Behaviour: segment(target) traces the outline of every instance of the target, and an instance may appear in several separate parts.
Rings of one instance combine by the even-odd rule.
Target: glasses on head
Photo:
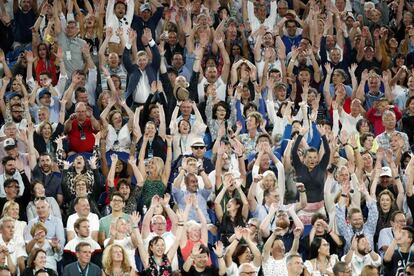
[[[44,200],[47,198],[44,196],[40,197],[36,197],[35,200],[35,201]]]
[[[204,146],[193,146],[192,148],[198,150],[203,149],[206,147]]]
[[[251,275],[256,275],[258,274],[254,271],[250,271],[252,272],[240,272],[240,275],[246,276]]]
[[[163,222],[154,222],[153,225],[164,225],[167,223]]]

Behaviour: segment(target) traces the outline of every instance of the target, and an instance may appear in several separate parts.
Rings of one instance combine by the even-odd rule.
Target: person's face
[[[148,59],[147,55],[140,55],[137,62],[138,66],[141,70],[144,70],[148,63]]]
[[[268,205],[271,205],[272,203],[276,203],[276,205],[279,205],[280,201],[280,196],[277,191],[271,191],[270,193],[266,195],[265,200],[266,200]]]
[[[357,250],[361,253],[365,253],[366,251],[369,247],[369,243],[366,237],[363,237],[359,239],[357,243]]]
[[[116,53],[112,52],[110,54],[109,52],[108,59],[108,63],[111,68],[114,68],[118,66],[119,64],[119,57]]]
[[[270,188],[274,187],[275,183],[275,182],[272,176],[270,175],[266,175],[268,176],[265,176],[262,180],[263,189],[266,190],[270,189]]]
[[[80,248],[80,251],[76,253],[77,258],[80,263],[90,263],[92,253],[91,248],[89,245],[88,246],[84,246]]]
[[[66,29],[66,33],[68,37],[74,37],[78,32],[78,28],[75,22],[71,22],[67,24]]]
[[[199,268],[203,268],[207,267],[207,264],[209,260],[209,257],[207,253],[196,254],[194,261],[195,266]]]
[[[31,8],[31,0],[22,0],[20,3],[22,10],[25,12],[29,11]]]
[[[349,174],[348,170],[347,170],[344,168],[340,170],[337,175],[338,181],[339,183],[343,183],[349,180]]]
[[[414,100],[411,100],[407,108],[408,111],[413,114],[414,112]]]
[[[123,18],[125,14],[126,10],[126,6],[123,4],[116,4],[114,10],[115,14],[117,17],[119,19]]]
[[[33,190],[35,197],[44,197],[45,195],[45,189],[43,185],[44,184],[38,183],[33,187]]]
[[[112,208],[113,211],[117,211],[117,212],[121,211],[124,206],[124,201],[121,197],[117,196],[114,196],[111,201],[110,204]]]
[[[1,231],[1,232],[3,239],[9,240],[13,238],[15,231],[15,225],[13,221],[8,221],[4,223],[3,224]]]
[[[303,271],[303,262],[301,258],[300,257],[296,257],[291,260],[291,261],[288,265],[288,269],[295,275],[301,275]]]
[[[166,232],[166,223],[162,218],[158,217],[152,222],[152,231],[156,233],[157,235],[161,235]],[[164,252],[164,251],[165,250],[161,251]]]
[[[194,156],[194,157],[199,158],[197,159],[203,158],[205,151],[205,146],[196,146],[194,147],[190,147],[192,148],[192,152]]]
[[[42,45],[44,44],[40,45],[39,44],[38,51],[39,58],[44,59],[46,58],[47,54],[47,49],[46,45]],[[42,84],[42,79],[41,81],[41,86]]]
[[[323,238],[320,246],[320,247],[318,251],[322,256],[329,256],[330,254],[330,244],[324,239]]]
[[[285,248],[284,244],[282,240],[275,240],[273,244],[272,251],[272,255],[275,256],[280,255],[284,255],[285,253]]]
[[[338,49],[334,49],[330,51],[330,56],[331,60],[334,64],[338,64],[340,61],[341,55],[339,50]],[[335,75],[336,74],[332,75],[335,76]]]
[[[217,71],[216,67],[211,66],[209,67],[208,67],[206,71],[205,76],[208,82],[212,83],[216,81],[217,79]]]
[[[395,229],[400,229],[405,226],[406,226],[407,222],[404,214],[400,213],[394,217],[394,221],[391,221],[391,226]]]
[[[411,244],[412,238],[408,230],[402,230],[401,233],[401,237],[400,244]]]
[[[151,123],[149,124],[147,123],[145,127],[145,134],[146,132],[149,136],[150,137],[154,137],[156,133],[156,129],[155,125]]]
[[[7,162],[4,167],[5,173],[8,175],[15,175],[13,174],[17,171],[16,170],[15,160],[11,160]]]
[[[86,106],[85,105],[81,105],[77,107],[76,112],[77,117],[76,117],[78,121],[82,122],[86,120],[87,116],[86,112],[87,112]],[[78,99],[79,103],[81,99],[81,95],[85,94],[86,93],[79,93]]]
[[[267,170],[270,166],[270,158],[268,154],[263,154],[262,158],[260,162],[260,168],[263,170]]]
[[[5,151],[7,155],[8,156],[12,157],[17,158],[18,154],[18,152],[17,147],[16,147],[6,150]]]
[[[52,128],[50,124],[45,124],[42,129],[41,133],[44,138],[49,139],[51,137],[52,133]]]
[[[161,204],[156,204],[158,205],[155,205],[154,211],[154,215],[162,215],[163,213],[163,208]]]
[[[149,113],[150,118],[157,120],[161,119],[160,118],[160,112],[158,107],[155,107],[151,109],[150,114]]]
[[[111,122],[114,127],[114,128],[119,129],[121,126],[122,128],[122,115],[118,112],[114,114],[111,119]]]
[[[84,168],[85,164],[85,161],[83,157],[79,155],[79,156],[76,157],[73,164],[75,168],[81,169]]]
[[[243,254],[242,254],[237,258],[239,258],[239,262],[240,264],[244,263],[248,263],[252,261],[253,261],[253,255],[250,249],[250,248],[247,247]]]
[[[383,120],[382,120],[384,128],[387,130],[391,130],[395,129],[396,121],[396,120],[395,116],[391,115],[387,115],[389,116],[384,116]]]
[[[316,152],[307,152],[305,156],[304,157],[304,162],[306,166],[310,169],[314,169],[319,162],[318,153]]]
[[[43,252],[38,252],[38,253],[35,259],[34,258],[34,263],[36,267],[40,268],[44,268],[46,264],[46,254]]]
[[[17,128],[15,124],[13,124],[11,125],[7,127],[6,126],[4,131],[7,138],[11,138],[15,139],[16,137],[17,132]]]
[[[233,199],[232,199],[230,200],[229,200],[226,206],[227,211],[229,212],[237,210],[240,206],[241,205],[237,204],[237,201]]]
[[[194,176],[189,176],[187,184],[187,190],[192,193],[197,192],[198,188],[198,181],[196,177]]]
[[[332,49],[335,45],[336,44],[335,39],[332,35],[328,35],[326,38],[326,45],[327,49]]]
[[[142,12],[141,11],[141,16],[144,22],[148,21],[150,19],[151,15],[151,11],[147,10],[146,10]]]
[[[361,124],[360,129],[360,133],[362,134],[366,133],[370,131],[370,126],[369,128],[368,122],[365,121]]]
[[[123,164],[121,160],[118,160],[116,164],[115,171],[116,173],[120,173],[123,169]]]
[[[90,211],[90,206],[89,201],[85,198],[86,199],[81,199],[79,200],[77,205],[76,208],[77,213],[81,216],[85,216],[89,215]]]
[[[367,47],[369,48],[365,49],[364,53],[364,57],[367,61],[371,61],[372,60],[374,56],[374,52],[372,48],[371,47]]]
[[[180,124],[179,129],[179,133],[184,134],[188,134],[190,131],[190,124],[186,121],[181,121]]]
[[[296,35],[297,28],[296,23],[293,22],[289,22],[286,26],[287,31],[288,35],[292,37]]]
[[[79,226],[78,233],[77,233],[79,237],[84,238],[88,237],[90,233],[90,226],[88,221],[83,221],[83,222],[79,224]]]
[[[184,64],[183,57],[182,55],[177,53],[176,55],[175,53],[172,59],[172,63],[173,67],[177,68],[181,68],[183,65]]]
[[[78,181],[75,185],[75,191],[77,196],[83,196],[87,195],[87,184],[83,181]]]
[[[38,114],[38,118],[40,122],[43,122],[48,121],[49,115],[47,111],[43,109],[39,109]]]
[[[216,116],[218,120],[224,120],[226,115],[226,108],[222,107],[224,106],[219,105],[216,110]]]
[[[117,246],[116,246],[112,247],[112,249],[111,256],[113,261],[116,262],[122,262],[124,257],[123,254],[123,252],[121,248]]]
[[[192,107],[190,102],[188,101],[184,101],[180,106],[180,110],[182,114],[182,115],[187,116],[189,116],[190,115],[192,111]]]
[[[47,218],[49,214],[49,208],[47,204],[44,200],[39,200],[36,205],[36,211],[39,218]]]
[[[201,230],[200,226],[197,226],[195,225],[190,227],[187,233],[190,240],[195,242],[200,241],[201,237]]]
[[[18,219],[19,217],[19,206],[18,204],[14,204],[10,206],[8,210],[7,215],[15,219]]]
[[[12,106],[11,111],[12,118],[14,122],[19,123],[23,118],[23,114],[24,112],[22,107],[18,106]]]
[[[301,83],[305,83],[305,82],[309,83],[311,79],[310,73],[307,71],[300,71],[298,77],[298,78]]]
[[[352,215],[350,221],[352,227],[356,229],[359,229],[363,227],[364,221],[363,223],[363,218],[362,213],[358,212]]]
[[[123,234],[127,233],[128,229],[128,225],[126,221],[124,219],[120,219],[117,221],[116,228],[118,232]]]
[[[122,184],[121,184],[119,188],[119,192],[122,194],[125,199],[129,199],[130,193],[130,187],[128,185]]]

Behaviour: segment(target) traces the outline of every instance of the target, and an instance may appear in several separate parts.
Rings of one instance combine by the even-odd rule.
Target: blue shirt
[[[196,194],[198,205],[200,208],[207,221],[207,223],[210,223],[210,218],[207,212],[207,200],[209,197],[212,191],[212,189],[199,189]],[[185,197],[189,194],[191,194],[190,192],[181,190],[182,189],[178,189],[173,186],[172,189],[172,194],[175,200],[178,204],[180,209],[184,210],[186,205],[185,201]],[[194,220],[198,222],[200,222],[195,209],[193,207],[190,211],[188,220]]]
[[[62,221],[60,218],[55,217],[51,215],[49,215],[49,216],[44,223],[47,229],[47,233],[46,237],[47,239],[51,239],[55,237],[58,239],[62,249],[64,248],[65,242],[65,233]],[[30,233],[32,226],[39,222],[40,222],[39,217],[37,217],[29,221],[24,231],[24,237],[26,242],[30,242],[33,238],[31,234]]]

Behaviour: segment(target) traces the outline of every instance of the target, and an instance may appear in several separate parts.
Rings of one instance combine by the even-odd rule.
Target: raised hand
[[[137,226],[140,221],[141,217],[139,213],[140,212],[134,211],[133,211],[130,217],[130,219],[132,223],[133,226]]]
[[[157,195],[156,195],[152,197],[151,202],[151,206],[155,206],[159,204],[160,202],[160,197]]]
[[[221,241],[217,241],[215,244],[215,247],[213,247],[213,250],[217,257],[222,257],[223,255],[223,251],[224,247],[222,242]]]

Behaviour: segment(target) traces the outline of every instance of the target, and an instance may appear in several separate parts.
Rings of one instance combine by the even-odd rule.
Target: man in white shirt
[[[107,5],[106,16],[106,27],[110,27],[114,30],[118,30],[120,27],[123,31],[123,35],[126,40],[128,36],[128,30],[131,25],[134,13],[134,0],[109,0]],[[119,37],[114,33],[110,39],[110,42],[115,43],[121,43]]]
[[[81,217],[76,220],[74,224],[74,228],[77,236],[72,239],[65,245],[64,250],[64,259],[66,264],[76,261],[76,248],[79,243],[83,242],[87,242],[91,247],[92,256],[95,256],[101,252],[101,247],[95,240],[91,238],[90,228],[90,224],[87,218]],[[99,265],[99,262],[97,263],[93,261],[94,263]]]
[[[90,205],[87,197],[77,197],[74,202],[74,206],[76,213],[69,216],[67,221],[67,225],[66,229],[68,242],[76,237],[76,230],[74,226],[76,221],[80,218],[85,218],[89,221],[90,229],[89,233],[89,237],[98,242],[99,224],[99,219],[98,215],[90,212]]]
[[[27,256],[25,248],[25,244],[23,238],[19,239],[14,238],[15,225],[15,221],[13,218],[5,216],[0,221],[0,231],[1,235],[0,240],[0,250],[4,250],[4,249],[8,250],[10,256],[10,260],[12,261],[14,265],[17,265],[19,270],[22,271],[25,269],[25,259]],[[11,264],[6,264],[9,266]]]

